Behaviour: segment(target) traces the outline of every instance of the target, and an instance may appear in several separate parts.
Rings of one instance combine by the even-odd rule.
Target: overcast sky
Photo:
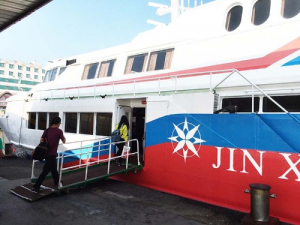
[[[53,1],[7,29],[0,33],[0,59],[19,60],[29,63],[35,60],[44,66],[47,62],[55,59],[68,57],[122,44],[129,42],[139,33],[154,28],[154,25],[148,24],[147,19],[165,23],[170,23],[170,15],[160,16],[156,15],[156,8],[148,6],[148,0],[53,0]],[[171,0],[152,0],[152,2],[168,5],[170,5]],[[190,0],[191,6],[194,6],[195,0]],[[209,2],[213,0],[203,0],[203,3]],[[201,0],[196,0],[199,5]]]

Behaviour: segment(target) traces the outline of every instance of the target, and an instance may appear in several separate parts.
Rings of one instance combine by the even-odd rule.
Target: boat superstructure
[[[103,138],[103,144],[110,143],[109,136],[122,115],[126,115],[130,123],[129,139],[137,138],[137,117],[144,117],[145,136],[142,152],[137,145],[131,146],[133,151],[141,151],[144,169],[136,175],[116,176],[115,178],[147,187],[241,211],[248,212],[250,207],[249,196],[242,191],[251,183],[266,183],[272,187],[272,192],[277,194],[277,199],[271,199],[271,215],[295,224],[300,222],[298,203],[300,199],[298,192],[300,177],[299,157],[300,147],[298,132],[300,125],[300,82],[299,78],[300,50],[300,3],[295,0],[253,0],[249,1],[219,0],[187,9],[188,1],[172,1],[170,7],[158,5],[158,14],[172,12],[172,22],[167,25],[158,23],[154,29],[141,33],[129,43],[122,45],[64,59],[54,60],[48,67],[44,83],[35,86],[30,93],[16,95],[8,99],[6,115],[1,121],[1,126],[12,143],[29,151],[35,147],[43,131],[49,124],[50,119],[58,115],[63,119],[62,127],[68,142],[88,140]],[[64,152],[69,148],[63,145],[59,149]],[[68,164],[78,163],[75,157]]]

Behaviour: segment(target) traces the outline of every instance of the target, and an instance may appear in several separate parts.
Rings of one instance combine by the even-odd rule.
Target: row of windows
[[[150,53],[149,61],[148,58],[148,53],[140,54],[128,57],[125,69],[124,74],[128,74],[144,72],[147,66],[147,71],[161,70],[170,68],[174,49],[169,49],[167,50],[159,51]],[[97,78],[108,77],[112,76],[114,67],[117,59],[112,59],[110,60],[104,61],[100,63],[98,62],[89,64],[85,66],[82,76],[82,80],[92,79]],[[66,69],[66,67],[62,67],[60,68],[54,68],[46,72],[46,76],[45,77],[44,82],[53,81],[58,76],[62,74]]]
[[[12,69],[14,69],[14,64],[9,64],[9,68]],[[18,70],[23,70],[23,66],[18,65]],[[26,66],[26,71],[31,71],[31,67]],[[33,68],[34,70],[34,72],[39,72],[39,68]],[[5,63],[0,63],[0,67],[5,67]],[[42,69],[42,73],[45,73],[45,71],[46,70]]]
[[[128,57],[125,69],[124,74],[128,74],[144,72],[147,66],[147,71],[161,70],[170,68],[174,49],[169,49],[167,50],[159,51],[150,53],[149,61],[148,59],[148,53],[141,54]],[[113,70],[116,60],[116,59],[105,61],[101,63],[99,68],[99,62],[86,65],[82,76],[82,80],[98,78],[104,77],[108,77],[112,76]],[[147,64],[148,61],[148,66]]]
[[[110,136],[112,127],[112,113],[65,113],[63,119],[64,123],[63,123],[61,128],[65,133],[71,133],[93,135]],[[51,125],[50,124],[53,118],[60,114],[56,112],[51,113],[41,112],[28,112],[28,129],[33,129],[44,130]]]
[[[252,98],[250,97],[246,97],[242,98],[223,98],[222,101],[222,109],[217,111],[222,112],[229,112],[233,113],[238,112],[252,112]],[[274,100],[285,109],[289,112],[300,112],[300,95],[294,95],[290,96],[272,96],[273,101]],[[263,96],[262,101],[262,112],[283,112],[275,103],[268,98]],[[258,97],[254,97],[254,112],[259,112],[259,108],[260,98]]]
[[[0,75],[5,75],[5,71],[4,70],[0,70]],[[14,72],[10,71],[9,70],[9,75],[12,76],[14,75]],[[31,75],[30,74],[26,74],[26,78],[31,78]],[[38,75],[34,75],[34,79],[39,79],[39,76]],[[18,77],[21,78],[22,78],[22,73],[18,73]],[[42,78],[43,80],[43,75]]]
[[[256,25],[260,25],[267,21],[269,17],[270,13],[271,5],[271,0],[258,0],[254,5],[252,11],[252,16],[251,20],[252,24]],[[225,27],[227,31],[232,31],[238,28],[241,22],[243,13],[243,8],[241,5],[237,5],[232,8],[228,11]],[[282,17],[287,19],[292,18],[299,14],[300,10],[300,1],[298,0],[282,0],[281,13]]]
[[[31,85],[35,85],[39,83],[39,82],[34,81],[22,80],[21,79],[21,83],[19,79],[6,78],[0,77],[0,82],[14,83],[17,84],[17,83],[22,84]]]

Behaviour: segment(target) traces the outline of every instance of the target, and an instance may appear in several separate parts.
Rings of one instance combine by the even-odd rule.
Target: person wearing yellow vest
[[[128,139],[128,131],[129,123],[127,118],[124,114],[121,118],[120,122],[116,125],[115,129],[119,129],[120,131],[121,139],[122,137],[121,141],[127,141]],[[121,156],[123,149],[124,145],[125,147],[125,142],[123,142],[116,144],[116,145],[118,149],[116,156]],[[116,162],[119,166],[122,165],[122,159],[121,157],[116,159]]]

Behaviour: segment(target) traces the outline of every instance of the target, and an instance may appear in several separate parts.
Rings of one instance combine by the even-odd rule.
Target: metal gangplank
[[[59,187],[55,186],[52,178],[51,173],[47,176],[42,185],[43,191],[39,193],[34,192],[31,189],[39,174],[35,174],[36,163],[41,163],[38,161],[33,159],[32,166],[31,182],[27,184],[22,185],[10,190],[14,194],[29,201],[33,201],[54,193],[60,194],[63,191],[69,192],[70,188],[85,187],[89,183],[101,180],[106,180],[110,177],[119,174],[125,174],[131,171],[135,173],[143,167],[140,162],[139,157],[139,151],[133,153],[127,152],[118,157],[112,154],[114,148],[116,148],[115,144],[121,143],[125,142],[125,146],[129,146],[133,142],[137,142],[137,149],[138,147],[138,140],[134,139],[126,141],[111,143],[109,138],[98,139],[81,141],[64,144],[58,147],[64,150],[58,151],[57,162],[57,168],[59,172]],[[125,165],[118,166],[114,161],[122,156]],[[78,146],[70,149],[67,149],[65,145]]]

